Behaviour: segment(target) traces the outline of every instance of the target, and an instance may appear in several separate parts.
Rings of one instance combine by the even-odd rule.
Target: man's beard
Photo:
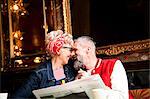
[[[82,60],[84,60],[82,56],[78,57],[77,58],[77,59],[74,63],[74,67],[76,70],[80,70],[80,68],[84,70],[86,70],[86,68],[84,64],[84,61]]]
[[[77,56],[77,60],[84,64],[84,61],[83,56],[79,55],[81,56]]]
[[[74,63],[74,67],[76,70],[80,70],[81,67],[82,69],[83,63],[80,61],[76,60]]]

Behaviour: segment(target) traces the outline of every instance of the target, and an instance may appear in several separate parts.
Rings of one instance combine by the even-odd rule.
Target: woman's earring
[[[60,55],[60,50],[56,52],[59,57]]]

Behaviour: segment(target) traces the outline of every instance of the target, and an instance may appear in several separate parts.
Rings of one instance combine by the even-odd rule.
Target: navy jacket
[[[33,72],[30,76],[28,80],[25,82],[24,82],[23,86],[16,91],[11,98],[18,99],[25,99],[23,98],[28,99],[35,98],[32,92],[32,91],[37,89],[44,88],[57,85],[58,83],[54,77],[53,73],[51,60],[49,60],[43,63],[34,71]],[[67,65],[65,65],[64,68],[64,72],[66,77],[65,80],[67,82],[74,80],[75,76],[73,72],[71,67]]]

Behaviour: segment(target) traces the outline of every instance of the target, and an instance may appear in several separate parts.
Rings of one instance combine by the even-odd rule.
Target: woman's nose
[[[70,54],[72,59],[76,59],[76,55],[77,56],[75,52],[71,52],[71,54]]]
[[[71,56],[74,56],[75,55],[75,51],[72,51],[71,54]]]

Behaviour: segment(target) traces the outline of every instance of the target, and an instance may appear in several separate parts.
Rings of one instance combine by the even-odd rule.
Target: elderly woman
[[[70,81],[74,80],[74,76],[72,71],[71,70],[69,66],[63,66],[66,65],[68,62],[69,58],[70,58],[72,53],[71,52],[73,42],[72,37],[71,35],[63,33],[61,30],[56,30],[58,31],[53,31],[49,33],[48,33],[46,42],[47,44],[46,51],[47,49],[47,51],[51,57],[51,59],[43,63],[31,74],[29,78],[19,90],[14,94],[12,98],[16,98],[20,99],[25,98],[31,98],[34,96],[32,92],[34,90],[42,88],[46,88],[47,87],[59,85]]]

